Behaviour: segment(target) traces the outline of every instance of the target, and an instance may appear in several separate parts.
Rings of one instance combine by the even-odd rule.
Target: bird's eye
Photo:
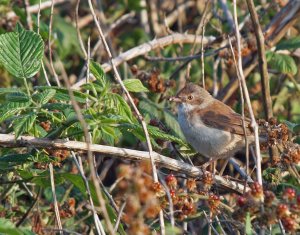
[[[192,94],[191,96],[190,94],[187,98],[188,100],[192,100],[193,98]]]

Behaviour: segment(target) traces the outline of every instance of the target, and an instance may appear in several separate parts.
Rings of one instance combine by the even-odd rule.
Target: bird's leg
[[[217,160],[218,159],[213,158],[212,157],[209,161],[201,165],[200,166],[201,169],[204,174],[206,172],[206,168],[211,165],[211,164]]]

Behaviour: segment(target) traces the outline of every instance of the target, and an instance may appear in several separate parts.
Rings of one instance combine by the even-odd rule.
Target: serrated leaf
[[[42,39],[40,35],[32,31],[28,31],[23,29],[18,23],[14,32],[7,33],[0,35],[0,62],[6,69],[10,73],[14,76],[18,78],[29,78],[35,75],[39,71],[44,51],[44,44]]]
[[[135,92],[149,92],[149,91],[142,83],[139,79],[127,79],[123,81],[124,84],[128,91]]]
[[[8,102],[10,103],[6,103],[0,106],[0,123],[11,117],[16,113],[21,110],[25,109],[30,106],[31,102]]]
[[[72,105],[63,103],[46,103],[48,104],[44,104],[42,107],[42,108],[50,110],[59,110],[72,109]]]
[[[116,110],[116,114],[120,115],[127,119],[128,121],[132,121],[133,119],[132,113],[130,108],[129,106],[123,98],[123,97],[119,95],[114,93],[111,93],[107,95],[107,100],[106,98],[105,103],[109,108],[114,109]]]
[[[298,37],[300,36],[284,40],[277,44],[279,45],[276,46],[276,50],[291,50],[295,49],[300,48],[300,37]]]
[[[167,110],[166,110],[162,113],[164,114],[164,118],[166,125],[170,128],[171,128],[175,135],[181,138],[181,139],[185,139],[185,138],[182,132],[178,122],[176,118],[176,117]]]
[[[27,132],[31,129],[35,120],[37,116],[36,114],[32,113],[28,114],[27,114],[14,120],[13,127],[15,133],[15,137],[18,138],[22,133]]]
[[[294,60],[291,56],[282,54],[280,54],[273,52],[267,52],[266,56],[269,66],[270,66],[280,72],[286,74],[290,74],[295,75],[297,72],[297,66]]]
[[[21,89],[17,88],[0,88],[0,94],[5,94],[10,93],[21,92]]]
[[[6,94],[6,96],[5,97],[7,101],[12,102],[28,102],[30,100],[30,96],[29,98],[28,95],[22,92],[13,92]]]
[[[96,80],[100,82],[100,84],[102,87],[106,87],[107,83],[106,79],[105,78],[105,74],[102,68],[101,69],[101,65],[94,61],[90,61],[90,71],[96,79]]]
[[[183,145],[188,146],[183,140],[175,136],[168,134],[165,133],[158,128],[157,127],[151,126],[148,125],[147,128],[150,135],[150,137],[154,138],[155,139],[160,139],[169,141],[173,141],[179,144]],[[135,135],[143,141],[145,140],[144,135],[145,137],[144,132],[141,126],[142,125],[136,124],[122,123],[124,124],[120,124],[120,127],[123,128],[128,131],[132,131]]]
[[[67,88],[57,87],[42,86],[38,86],[34,88],[40,90],[52,90],[52,89],[56,90],[56,92],[54,96],[54,99],[64,101],[70,101],[70,97]],[[91,97],[90,95],[83,93],[79,91],[73,90],[73,93],[76,101],[82,103],[86,103],[86,99]]]
[[[54,89],[49,89],[44,91],[40,93],[38,93],[33,95],[32,98],[34,101],[39,103],[43,105],[44,104],[48,103],[49,100],[53,98],[56,93],[56,90]]]
[[[27,229],[19,227],[18,228],[9,220],[2,218],[0,218],[0,234],[13,235],[33,235],[35,234],[31,231]]]
[[[101,130],[101,135],[103,140],[110,145],[113,146],[116,138],[117,138],[115,131],[115,128],[113,128],[109,126],[103,126],[99,129]]]
[[[173,141],[183,145],[187,145],[184,141],[179,138],[169,134],[167,134],[161,131],[159,128],[151,126],[149,126],[147,127],[150,135],[154,138],[165,139],[163,140]]]
[[[138,105],[141,110],[148,113],[151,117],[160,118],[161,116],[161,111],[160,113],[155,104],[156,103],[154,103],[148,99],[142,99],[139,103]]]
[[[29,159],[32,155],[28,153],[24,154],[11,154],[5,155],[0,157],[0,162],[13,162],[18,163],[20,164],[25,162],[28,161],[28,157]]]

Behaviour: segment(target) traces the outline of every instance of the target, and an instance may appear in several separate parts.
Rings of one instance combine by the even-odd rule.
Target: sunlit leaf
[[[35,120],[37,116],[35,113],[31,113],[23,116],[19,117],[18,118],[14,120],[13,126],[16,138],[18,138],[22,133],[27,132],[31,129]]]
[[[291,56],[283,54],[279,54],[274,52],[268,52],[266,55],[269,66],[278,71],[282,73],[295,75],[297,72],[297,66],[294,59]]]
[[[0,35],[0,61],[5,68],[13,75],[18,78],[29,78],[35,75],[39,71],[44,51],[44,44],[41,36],[32,31],[23,30],[25,29],[18,23],[14,32],[7,33]]]
[[[127,79],[123,81],[124,84],[128,91],[135,92],[149,92],[149,91],[142,83],[139,79]]]

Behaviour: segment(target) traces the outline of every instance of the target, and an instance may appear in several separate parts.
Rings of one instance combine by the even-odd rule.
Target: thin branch
[[[84,135],[86,143],[88,159],[88,163],[89,163],[91,174],[91,178],[95,187],[96,194],[99,202],[100,204],[101,210],[106,223],[109,234],[114,234],[113,229],[113,227],[108,214],[105,203],[98,180],[97,181],[96,171],[94,167],[93,161],[93,157],[92,152],[90,148],[91,143],[91,139],[88,130],[88,126],[84,118],[80,108],[76,100],[75,99],[74,94],[71,88],[70,84],[68,80],[65,76],[62,76],[67,87],[71,102],[79,122],[83,130]]]
[[[114,63],[112,55],[107,43],[101,27],[99,23],[95,14],[93,6],[91,0],[88,1],[91,12],[94,18],[94,21],[97,27],[100,37],[101,38],[113,69],[115,78],[120,85],[122,89],[125,93],[130,103],[138,117],[139,120],[142,126],[146,139],[146,141],[148,149],[149,158],[151,163],[152,169],[152,173],[154,182],[158,182],[158,175],[153,156],[153,152],[149,134],[147,128],[146,124],[141,114],[137,108],[130,94],[124,84],[122,80]],[[161,234],[165,234],[163,215],[161,210],[159,215],[160,219],[160,226]]]
[[[118,214],[114,229],[114,232],[117,232],[118,230],[121,219],[123,212],[124,209],[126,205],[126,200],[121,206]]]
[[[54,0],[52,0],[51,3],[52,3],[51,6],[50,18],[49,25],[49,33],[48,42],[49,56],[50,66],[55,79],[58,86],[60,86],[60,84],[57,73],[56,73],[53,63],[52,51],[51,46],[52,29],[53,19],[54,3],[55,5]]]
[[[52,140],[43,138],[38,138],[31,136],[21,136],[16,141],[15,135],[9,134],[0,134],[0,147],[12,147],[10,148],[22,147],[48,148],[59,149],[66,149],[76,151],[87,151],[87,143],[85,142],[64,140],[62,139],[56,139]],[[109,155],[116,158],[132,160],[149,160],[149,153],[145,151],[141,151],[115,147],[95,144],[90,144],[90,151]],[[164,156],[155,152],[153,152],[154,159],[156,163],[162,167],[166,168],[175,172],[183,173],[191,177],[199,177],[203,174],[202,170],[189,164]],[[244,185],[225,179],[221,176],[215,175],[214,177],[215,183],[229,189],[231,189],[239,193],[243,193]]]
[[[76,27],[77,35],[80,45],[82,52],[84,53],[85,59],[87,59],[87,55],[88,56],[85,48],[84,45],[80,32],[80,30],[78,22],[78,12],[79,8],[80,0],[77,0],[76,2],[75,17],[75,23]]]
[[[263,98],[263,102],[266,120],[268,120],[273,116],[272,107],[272,101],[270,93],[269,75],[268,72],[266,56],[265,45],[265,41],[264,37],[255,8],[254,2],[251,0],[246,0],[251,17],[256,38],[257,44],[258,58],[259,62],[259,66],[261,77],[261,82]]]
[[[52,194],[53,194],[53,201],[55,213],[55,217],[58,225],[60,232],[58,233],[63,234],[62,230],[63,230],[61,221],[60,216],[60,214],[57,200],[55,188],[54,179],[53,165],[51,162],[49,165],[50,178]]]
[[[299,19],[300,13],[300,0],[292,0],[275,15],[270,23],[264,30],[264,35],[266,44],[268,48],[273,47]],[[218,99],[226,102],[238,88],[238,80],[234,79],[228,83],[224,89],[218,94]],[[256,67],[257,63],[257,58],[255,51],[252,55],[247,57],[248,58],[252,57],[252,60],[247,62],[245,66],[245,72],[244,70],[245,77]]]
[[[234,28],[234,24],[233,17],[229,9],[228,8],[227,4],[227,0],[219,0],[220,5],[223,11],[227,22],[230,28],[230,32],[232,32]]]
[[[195,41],[195,35],[174,33],[175,34],[170,35],[144,43],[125,52],[116,57],[112,60],[115,66],[119,66],[119,65],[132,59],[139,56],[147,54],[147,53],[156,49],[165,47],[169,45],[176,44],[190,44],[196,42],[194,43],[200,44],[202,39],[202,36],[197,36]],[[112,70],[112,66],[110,62],[108,62],[101,65],[101,66],[104,71],[104,72],[108,72]],[[215,37],[209,36],[211,37],[207,37],[203,38],[203,44],[205,45],[215,40]],[[71,87],[77,89],[82,85],[85,84],[85,79],[83,79],[78,82]]]
[[[28,9],[30,6],[29,0],[24,0],[24,3],[26,15],[26,19],[29,30],[33,30],[32,21],[31,14],[28,10]]]
[[[262,181],[261,162],[261,158],[259,142],[258,128],[253,111],[251,104],[250,98],[246,83],[245,78],[243,71],[242,61],[241,48],[240,33],[238,28],[237,13],[236,4],[236,0],[233,0],[234,19],[235,25],[235,32],[237,41],[238,61],[238,71],[240,78],[241,76],[241,81],[246,101],[250,116],[251,120],[251,127],[252,127],[254,131],[255,143],[256,156],[257,160],[256,162],[257,170],[257,179],[259,183],[262,187]]]
[[[150,61],[163,61],[170,62],[179,61],[183,61],[201,58],[202,56],[201,50],[200,53],[195,54],[193,55],[187,56],[169,57],[154,57],[146,55],[144,56],[145,58],[146,59]],[[228,46],[224,46],[212,51],[207,52],[202,55],[205,57],[212,56],[216,55],[221,51],[227,48],[228,48]]]
[[[236,70],[239,83],[240,96],[241,100],[242,108],[242,123],[245,140],[246,152],[246,174],[249,175],[249,143],[247,134],[246,130],[245,121],[245,106],[244,95],[242,85],[242,79],[239,72],[238,71],[238,67],[233,48],[230,37],[229,36],[229,41],[230,47],[232,54],[233,59]]]
[[[30,13],[37,13],[39,10],[39,4],[34,5],[30,6],[29,6],[27,10],[29,14]],[[46,1],[42,3],[41,2],[40,9],[43,10],[51,7],[52,3],[52,1],[50,0],[51,1]],[[16,17],[16,13],[13,11],[11,11],[6,14],[6,18],[9,19]],[[67,2],[69,2],[72,0],[54,0],[55,5],[56,4],[59,4]]]

